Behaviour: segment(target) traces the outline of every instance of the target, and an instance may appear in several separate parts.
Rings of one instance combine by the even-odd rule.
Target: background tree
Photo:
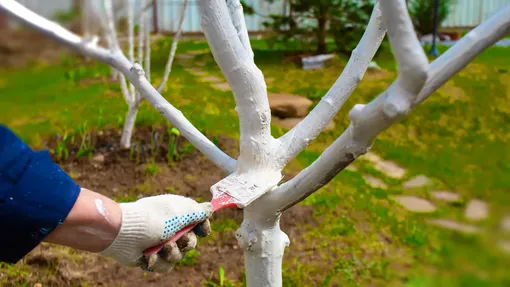
[[[270,20],[265,22],[265,26],[271,28],[281,40],[287,43],[292,40],[300,42],[304,41],[315,43],[315,52],[318,54],[323,54],[328,52],[327,41],[328,37],[334,37],[337,50],[344,52],[350,52],[355,47],[357,39],[362,35],[368,21],[373,7],[374,1],[370,0],[289,0],[287,4],[288,6],[288,13],[270,15]]]
[[[408,6],[412,21],[416,30],[419,35],[427,35],[433,33],[434,21],[434,6],[435,0],[409,0]],[[438,19],[437,17],[439,27],[443,21],[447,18],[450,12],[451,5],[454,4],[456,0],[439,0]]]
[[[153,2],[148,0],[141,0],[141,9],[135,15],[135,0],[127,0],[126,6],[127,22],[127,52],[130,61],[144,66],[145,70],[144,75],[149,82],[151,81],[150,71],[151,69],[151,51],[150,26],[152,14],[148,9]],[[125,76],[121,73],[117,77],[117,73],[113,72],[114,78],[118,78],[121,88],[122,94],[128,106],[128,111],[125,118],[120,144],[124,148],[129,148],[131,145],[131,140],[136,121],[136,117],[143,98],[133,85],[128,83]],[[103,1],[104,7],[104,11],[100,11],[98,6],[86,1],[82,6],[87,8],[90,14],[88,15],[99,15],[99,22],[101,22],[109,48],[115,51],[122,52],[122,48],[117,37],[116,16],[123,7],[123,3],[117,1],[116,5],[110,0]],[[157,86],[157,90],[161,93],[165,89],[174,59],[178,43],[182,34],[182,30],[185,14],[189,0],[185,0],[182,7],[177,31],[173,39],[172,47],[170,50],[163,77]],[[89,28],[84,28],[85,37],[91,37],[88,34]],[[87,20],[88,16],[86,15],[84,23],[85,27],[89,25]],[[135,36],[138,39],[135,48]],[[134,32],[138,32],[137,37]],[[136,47],[136,59],[135,56],[135,49]],[[137,24],[135,27],[135,19]]]

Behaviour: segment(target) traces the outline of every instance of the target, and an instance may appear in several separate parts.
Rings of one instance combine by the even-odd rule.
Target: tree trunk
[[[77,12],[75,11],[80,11],[82,7],[82,6],[81,0],[73,0],[72,3],[72,8],[71,6],[72,11]]]
[[[133,132],[136,119],[137,112],[139,107],[139,104],[135,104],[131,106],[129,106],[128,112],[126,116],[121,138],[121,147],[124,148],[128,149],[130,148],[132,135]]]
[[[153,0],[153,5],[152,3],[153,9],[153,18],[152,16],[153,22],[153,34],[157,34],[159,33],[159,29],[158,12],[158,0]]]
[[[236,236],[240,246],[244,251],[244,255],[247,287],[282,287],[282,261],[285,248],[289,245],[289,239],[287,235],[281,231],[279,224],[280,214],[267,217],[261,216],[261,210],[249,205],[244,211],[244,219],[242,225],[236,233]]]
[[[317,54],[323,54],[327,53],[326,36],[327,16],[325,10],[326,9],[321,8],[321,11],[318,20],[317,41],[318,41],[317,46]]]

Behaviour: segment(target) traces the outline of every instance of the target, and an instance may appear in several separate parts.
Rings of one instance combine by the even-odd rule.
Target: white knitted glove
[[[141,199],[135,202],[121,204],[122,214],[122,221],[120,231],[113,243],[105,250],[99,254],[113,258],[122,265],[129,266],[139,266],[146,271],[163,272],[169,271],[183,256],[186,252],[196,247],[197,239],[194,232],[203,237],[211,231],[208,219],[213,213],[211,203],[204,203],[200,204],[189,198],[176,195],[161,195]],[[175,233],[187,225],[201,222],[205,222],[196,227],[193,232],[189,232],[176,242],[170,242],[158,253],[148,258],[144,257],[143,252],[148,248],[162,243],[167,239],[171,238]]]

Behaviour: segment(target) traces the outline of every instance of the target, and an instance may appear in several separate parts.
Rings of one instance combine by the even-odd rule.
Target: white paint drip
[[[108,218],[108,213],[104,206],[104,205],[101,199],[97,198],[95,201],[96,210],[104,217],[107,222],[110,222]]]

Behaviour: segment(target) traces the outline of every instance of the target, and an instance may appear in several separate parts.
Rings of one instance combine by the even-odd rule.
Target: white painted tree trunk
[[[265,216],[261,215],[260,210],[249,205],[244,211],[244,218],[241,226],[236,233],[237,240],[240,246],[244,251],[244,257],[246,273],[246,281],[248,286],[253,287],[276,286],[282,286],[282,262],[285,249],[289,245],[290,241],[288,237],[280,228],[280,214],[274,214],[270,216]]]
[[[182,34],[182,29],[186,13],[186,11],[188,4],[188,0],[184,0],[181,12],[181,19],[180,17],[178,28],[173,38],[172,44],[170,50],[168,59],[165,68],[163,77],[160,83],[157,87],[157,91],[160,93],[162,92],[169,77],[177,48],[180,38]]]
[[[129,106],[129,108],[125,118],[125,122],[123,128],[121,138],[121,146],[124,148],[130,148],[132,135],[134,128],[139,105],[132,105],[134,106]]]
[[[130,92],[125,79],[165,117],[198,149],[215,164],[230,175],[215,185],[227,190],[242,187],[248,198],[253,189],[266,194],[245,206],[243,223],[236,233],[239,244],[244,251],[247,283],[249,287],[263,286],[282,287],[282,260],[285,248],[289,245],[289,239],[279,227],[280,216],[286,210],[301,201],[326,184],[337,174],[358,157],[368,151],[377,135],[410,112],[417,105],[424,101],[438,88],[484,50],[510,32],[510,4],[476,28],[449,50],[429,65],[426,57],[416,37],[404,0],[381,0],[376,4],[366,31],[343,72],[333,86],[309,115],[282,137],[276,139],[270,135],[270,114],[264,77],[253,61],[253,52],[250,45],[241,5],[239,0],[202,0],[198,2],[202,19],[202,26],[214,56],[233,91],[241,129],[240,156],[237,161],[229,157],[202,134],[174,107],[163,98],[155,88],[148,81],[141,65],[134,63],[132,52],[128,61],[118,46],[113,23],[108,23],[109,37],[109,50],[99,47],[96,42],[85,40],[58,25],[35,14],[12,0],[0,0],[0,8],[18,20],[84,55],[108,64],[120,71],[122,93],[130,107],[126,120],[126,129],[131,131],[135,121],[137,108],[130,108],[136,101],[138,94]],[[349,114],[352,123],[314,162],[289,181],[279,185],[282,168],[316,137],[342,106],[362,78],[387,29],[389,41],[398,64],[399,75],[386,91],[366,105],[354,105]],[[174,52],[170,52],[169,62],[172,62]],[[111,5],[111,0],[104,0],[107,4]]]
[[[139,27],[137,43],[137,62],[141,65],[145,64],[145,77],[150,83],[150,33],[148,24],[149,18],[145,9],[139,13]],[[142,99],[142,98],[139,92],[135,90],[134,86],[130,83],[128,93],[129,93],[127,102],[128,106],[128,111],[126,115],[121,137],[120,144],[122,148],[127,149],[131,147],[131,140],[135,126],[136,118]],[[134,0],[128,0],[127,10],[128,8],[128,53],[130,61],[134,62]],[[113,17],[108,13],[110,9],[106,9],[108,18],[112,21]],[[147,0],[143,0],[141,4],[145,8]],[[121,85],[125,84],[125,78],[121,78]],[[105,0],[106,3],[112,0]]]

